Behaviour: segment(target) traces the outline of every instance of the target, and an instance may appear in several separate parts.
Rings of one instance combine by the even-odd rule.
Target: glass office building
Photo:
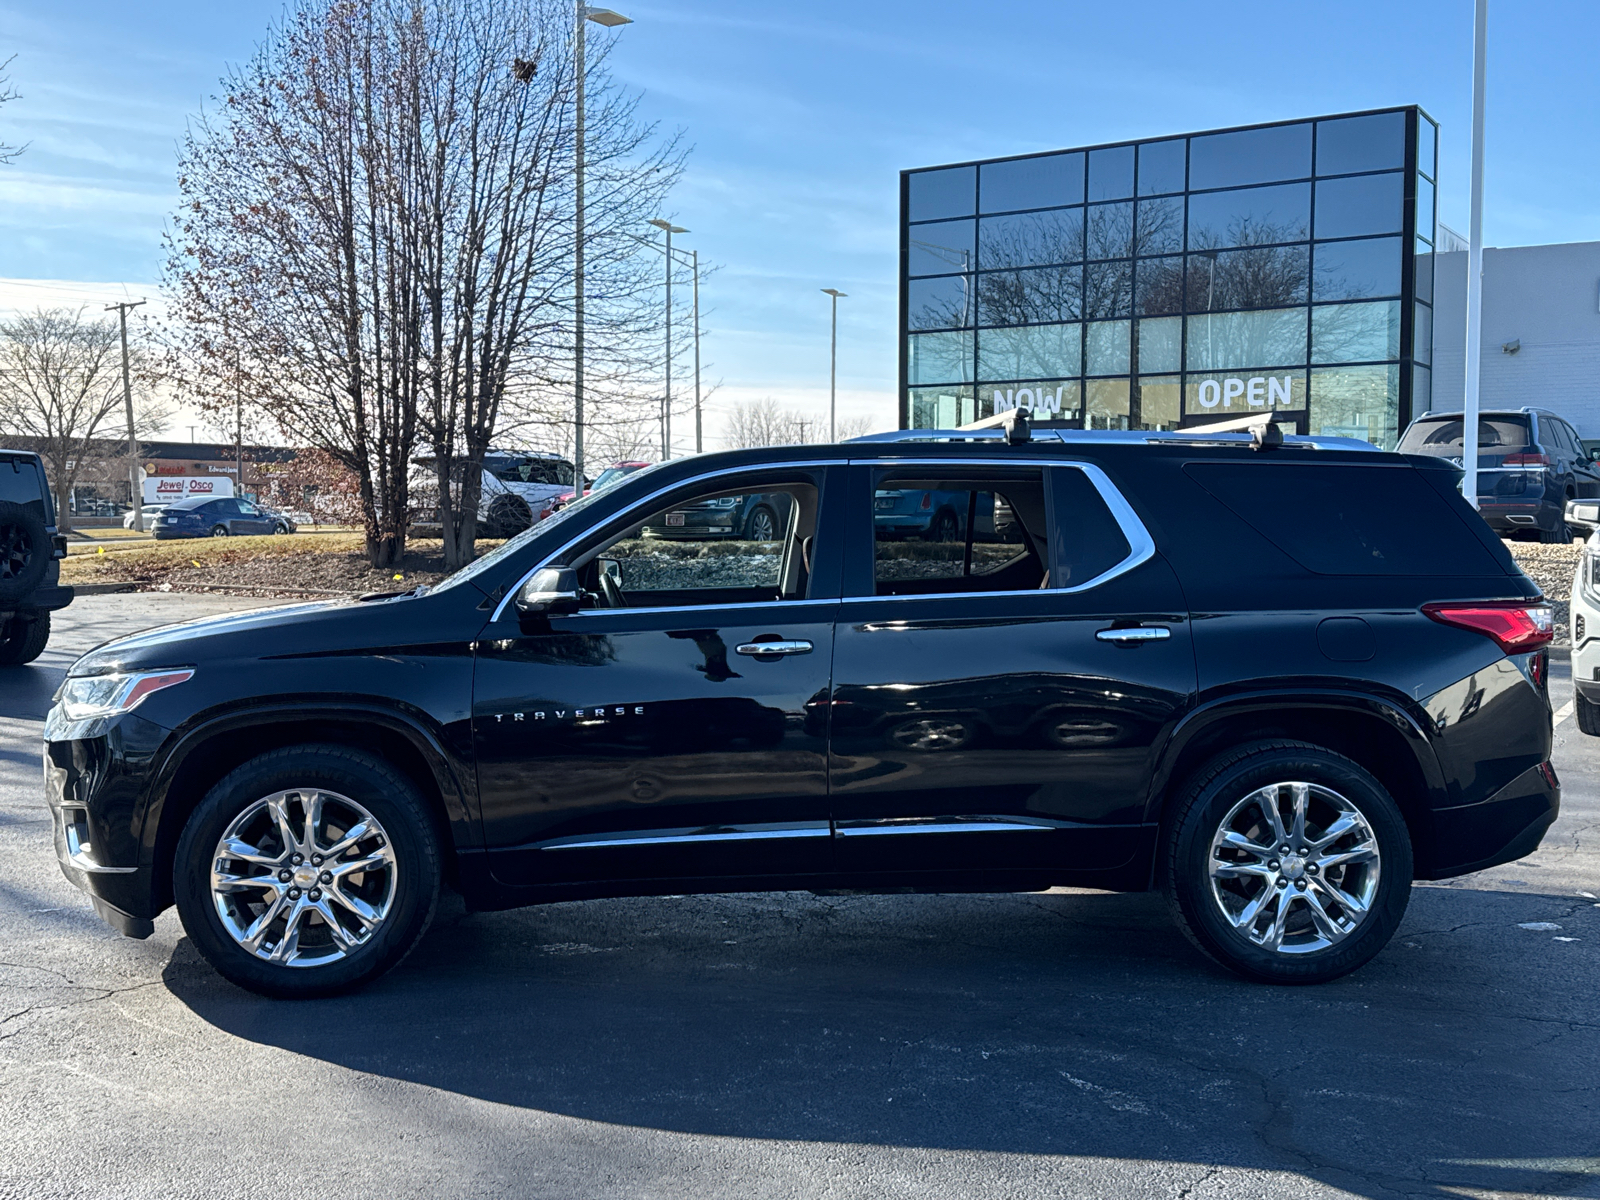
[[[1300,431],[1359,437],[1391,449],[1412,413],[1427,410],[1430,392],[1437,125],[1419,108],[1407,107],[906,171],[901,175],[901,428],[948,428],[1018,406],[1099,429],[1174,429],[1271,409],[1292,416]]]

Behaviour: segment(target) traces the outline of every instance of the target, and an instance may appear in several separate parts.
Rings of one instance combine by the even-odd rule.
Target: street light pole
[[[131,503],[134,516],[134,531],[142,533],[144,529],[143,516],[142,493],[139,479],[138,448],[131,397],[131,382],[126,318],[128,310],[147,303],[142,300],[138,302],[126,302],[106,306],[106,311],[117,310],[119,315],[126,423],[127,427]]]
[[[700,368],[700,315],[698,297],[698,249],[692,251],[694,342],[695,399],[695,450],[697,454],[703,453],[703,434]]]
[[[1475,0],[1472,120],[1472,152],[1470,174],[1470,200],[1465,358],[1465,389],[1463,415],[1463,495],[1474,508],[1478,508],[1478,478],[1482,285],[1482,212],[1486,66],[1487,0]]]
[[[576,151],[575,174],[575,251],[574,274],[575,314],[574,378],[574,495],[581,499],[585,489],[583,428],[585,328],[584,289],[585,215],[585,150],[586,20],[611,28],[630,23],[631,19],[608,9],[591,7],[583,0],[577,0],[575,27],[575,133]]]
[[[667,461],[671,456],[672,343],[672,294],[673,272],[672,237],[674,233],[686,233],[690,231],[661,218],[653,218],[649,223],[666,232],[666,257],[665,388],[662,411],[662,460]]]
[[[848,295],[833,288],[820,289],[832,298],[832,320],[830,344],[830,443],[837,441],[836,432],[836,374],[837,352],[837,302]]]

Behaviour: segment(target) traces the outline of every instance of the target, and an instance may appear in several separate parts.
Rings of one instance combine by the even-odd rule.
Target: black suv
[[[142,938],[171,903],[200,951],[229,979],[267,995],[304,996],[351,987],[395,965],[420,939],[446,883],[479,910],[603,896],[776,889],[1037,890],[1059,885],[1167,892],[1179,923],[1202,950],[1249,978],[1293,984],[1329,980],[1372,959],[1400,923],[1413,880],[1454,876],[1529,854],[1558,813],[1546,655],[1552,618],[1536,587],[1460,495],[1449,463],[1292,438],[1275,447],[1242,434],[1094,433],[1013,429],[1001,433],[904,434],[840,445],[729,452],[658,464],[576,502],[429,590],[244,613],[147,632],[102,645],[74,665],[47,720],[46,785],[62,867],[117,930]],[[721,498],[782,494],[791,502],[775,543],[716,543],[695,556],[640,535],[661,516]],[[907,539],[874,518],[878,496],[966,493],[965,533],[955,541]],[[970,515],[1005,510],[1005,530]]]
[[[1566,520],[1569,501],[1600,497],[1600,472],[1570,423],[1550,411],[1526,407],[1514,410],[1491,410],[1479,414],[1478,510],[1491,529],[1503,535],[1529,534],[1544,542],[1565,544],[1571,541],[1573,531]],[[1414,420],[1401,437],[1398,452],[1444,458],[1460,467],[1464,448],[1464,421],[1461,413],[1441,414],[1429,412]]]
[[[25,664],[37,658],[45,650],[51,630],[51,612],[67,606],[73,598],[73,589],[59,586],[60,560],[66,556],[66,540],[57,533],[54,504],[45,470],[37,453],[0,449],[0,666]]]

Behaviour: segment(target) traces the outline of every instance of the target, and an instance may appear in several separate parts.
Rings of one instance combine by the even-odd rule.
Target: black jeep
[[[45,648],[50,634],[50,612],[65,607],[74,598],[72,589],[59,586],[59,560],[66,555],[66,540],[57,534],[55,512],[47,477],[38,455],[25,451],[0,450],[0,666],[25,664],[37,658]]]

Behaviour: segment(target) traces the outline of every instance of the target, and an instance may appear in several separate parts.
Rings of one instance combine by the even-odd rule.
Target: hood
[[[303,626],[336,615],[342,617],[355,607],[354,601],[338,599],[285,605],[201,618],[157,627],[102,643],[79,658],[68,671],[72,676],[101,674],[125,669],[188,665],[189,659],[221,640],[229,640],[237,636],[249,637],[270,629],[280,631],[287,625]]]

